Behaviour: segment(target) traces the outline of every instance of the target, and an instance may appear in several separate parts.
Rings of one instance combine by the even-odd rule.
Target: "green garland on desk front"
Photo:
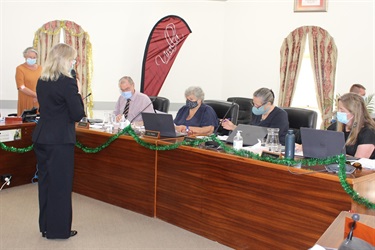
[[[27,146],[29,147],[21,148],[16,148],[12,146],[6,146],[4,143],[0,142],[0,148],[5,151],[9,152],[18,153],[25,153],[31,151],[33,149],[33,145]]]
[[[121,135],[128,134],[133,137],[136,142],[140,145],[151,150],[161,150],[163,151],[175,149],[182,145],[187,146],[198,146],[203,143],[209,141],[214,141],[218,143],[223,150],[227,153],[249,158],[283,165],[292,166],[300,164],[305,166],[324,165],[335,163],[339,163],[339,169],[338,176],[341,184],[346,193],[357,203],[365,206],[370,209],[375,209],[375,204],[370,202],[369,200],[361,196],[356,192],[352,188],[346,180],[345,164],[346,158],[344,154],[324,159],[304,159],[296,161],[289,159],[282,159],[270,157],[264,157],[246,150],[235,150],[225,144],[214,135],[212,135],[203,139],[196,139],[192,141],[184,141],[171,144],[158,146],[152,143],[148,143],[141,139],[139,137],[131,127],[132,126],[128,126],[112,136],[103,144],[93,148],[85,146],[77,141],[76,146],[86,153],[97,153],[106,148]],[[24,153],[33,149],[33,145],[23,148],[8,147],[4,143],[0,142],[1,149],[6,151],[18,153]]]

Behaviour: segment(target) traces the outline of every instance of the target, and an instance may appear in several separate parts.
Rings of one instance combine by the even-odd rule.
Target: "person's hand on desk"
[[[176,131],[182,133],[184,133],[188,131],[187,126],[183,125],[176,125],[175,128]]]
[[[124,115],[120,114],[116,116],[116,122],[120,122],[123,116]]]
[[[236,128],[236,124],[235,126],[229,119],[225,119],[220,121],[223,128],[227,130],[234,130]]]

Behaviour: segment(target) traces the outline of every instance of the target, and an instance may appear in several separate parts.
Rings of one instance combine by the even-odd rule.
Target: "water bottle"
[[[236,135],[233,140],[233,148],[236,150],[240,150],[243,146],[243,137],[241,136],[241,132],[243,131],[238,130]]]
[[[285,158],[288,159],[294,159],[295,151],[295,136],[293,132],[294,131],[290,129],[286,135],[285,140]]]

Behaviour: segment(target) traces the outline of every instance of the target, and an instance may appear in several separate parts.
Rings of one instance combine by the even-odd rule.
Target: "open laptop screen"
[[[165,137],[177,137],[187,135],[184,133],[177,133],[174,125],[173,118],[171,114],[159,113],[148,113],[142,112],[142,117],[144,124],[145,129],[148,130],[154,131],[158,131],[160,132],[160,136]]]
[[[243,138],[243,145],[250,146],[252,146],[258,143],[258,139],[260,139],[260,140],[266,136],[268,132],[266,127],[263,127],[251,125],[239,124],[236,128],[236,129],[232,131],[230,135],[228,136],[227,141],[229,143],[233,143],[233,139],[235,135],[236,135],[238,130],[242,131],[241,134]]]
[[[301,127],[300,129],[301,133],[301,137],[303,148],[303,156],[307,158],[325,158],[334,156],[339,155],[345,153],[345,140],[344,133],[342,132],[327,130],[320,130],[311,128],[307,128]]]

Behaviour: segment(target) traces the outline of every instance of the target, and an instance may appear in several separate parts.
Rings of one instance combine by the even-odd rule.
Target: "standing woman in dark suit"
[[[38,168],[38,173],[39,207],[40,211],[39,218],[39,227],[43,237],[50,239],[66,239],[77,234],[77,231],[71,230],[72,218],[72,201],[71,197],[73,180],[74,166],[74,149],[76,140],[75,123],[85,116],[84,108],[81,96],[78,92],[77,81],[71,76],[71,70],[74,66],[77,53],[75,49],[68,45],[64,44],[56,44],[49,53],[40,78],[37,84],[36,90],[40,107],[40,117],[33,134],[34,150],[37,158]]]

